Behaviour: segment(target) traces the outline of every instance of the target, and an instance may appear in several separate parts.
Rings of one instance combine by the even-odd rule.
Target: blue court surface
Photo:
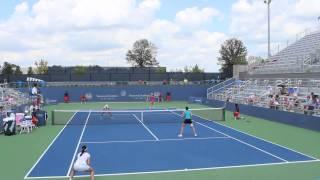
[[[191,130],[187,125],[183,138],[177,137],[181,124],[182,119],[180,114],[171,112],[153,113],[145,114],[142,121],[142,116],[135,112],[123,114],[114,113],[111,117],[107,115],[103,115],[93,112],[76,112],[70,119],[68,125],[65,126],[26,175],[24,179],[43,178],[62,178],[68,176],[69,172],[82,145],[86,144],[91,155],[91,162],[97,176],[103,176],[129,174],[154,173],[184,171],[208,169],[230,168],[252,166],[260,166],[267,165],[296,163],[314,161],[319,161],[315,158],[296,151],[250,135],[225,126],[219,123],[207,120],[197,116],[193,116],[193,120],[198,134],[195,138]],[[89,174],[76,174],[79,176],[86,176]]]

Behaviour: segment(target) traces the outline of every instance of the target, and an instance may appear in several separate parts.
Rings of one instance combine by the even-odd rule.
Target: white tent
[[[38,83],[45,82],[43,80],[35,78],[29,77],[27,77],[26,82],[27,80],[28,87],[31,88],[32,84],[34,83]]]
[[[29,77],[28,76],[26,80],[29,84],[29,82],[43,82],[43,80],[35,78]]]

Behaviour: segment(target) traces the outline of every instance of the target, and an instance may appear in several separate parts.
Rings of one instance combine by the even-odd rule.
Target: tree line
[[[18,65],[11,63],[5,61],[1,67],[0,65],[0,70],[1,74],[6,75],[20,75],[24,73],[21,71],[21,67]],[[48,71],[48,62],[44,60],[40,59],[42,60],[37,61],[34,63],[35,67],[36,68],[28,67],[27,75],[37,74],[46,74]]]
[[[222,65],[220,71],[225,77],[232,77],[233,73],[233,65],[244,65],[248,63],[247,58],[247,49],[244,45],[242,41],[235,38],[233,38],[225,41],[221,46],[219,51],[220,55],[218,58],[218,65]],[[150,41],[146,39],[141,39],[134,42],[132,49],[128,50],[126,54],[126,61],[134,67],[159,67],[159,63],[157,59],[157,47]],[[28,70],[27,74],[31,75],[34,74],[47,74],[49,69],[47,60],[41,60],[34,62],[34,68],[30,66]],[[19,65],[13,64],[8,62],[4,62],[4,63],[0,68],[1,74],[10,75],[14,74],[17,75],[23,74]],[[199,73],[204,72],[204,69],[200,68],[196,63],[194,66],[186,66],[182,69],[176,69],[175,72],[184,72]],[[80,66],[82,65],[73,67],[73,72],[77,74],[86,74],[88,71],[88,66]],[[55,65],[50,67],[58,69],[63,67]],[[97,65],[93,67],[100,68]]]

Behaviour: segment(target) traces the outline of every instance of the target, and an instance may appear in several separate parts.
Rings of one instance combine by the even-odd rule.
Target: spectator
[[[4,124],[3,120],[6,116],[6,113],[4,111],[4,107],[2,106],[0,106],[0,133],[1,133],[4,131],[3,126],[3,122]]]
[[[168,92],[166,94],[166,100],[167,102],[171,101],[171,94],[172,93]]]
[[[9,96],[8,99],[8,103],[12,105],[15,104],[14,98],[11,96]]]
[[[37,113],[36,114],[36,110],[37,109],[33,108],[32,115],[32,122],[37,128],[38,124],[38,119],[36,115]]]
[[[300,106],[300,102],[296,96],[294,98],[294,107],[297,108]]]
[[[280,101],[280,99],[279,95],[275,95],[274,106],[275,104],[275,109],[279,109],[280,102],[279,104]]]
[[[80,97],[81,104],[86,104],[87,100],[86,96],[85,96],[83,93]]]
[[[279,103],[279,96],[277,95],[270,95],[269,98],[269,107],[272,109],[278,109]]]
[[[256,95],[254,94],[250,95],[248,98],[248,102],[247,103],[251,105],[253,105],[256,101]]]
[[[293,105],[294,104],[290,101],[288,97],[284,97],[283,99],[283,103],[284,107],[283,110],[289,110],[291,108],[292,110]],[[292,104],[290,104],[291,102]]]
[[[65,103],[69,103],[69,99],[70,101],[69,96],[69,95],[67,91],[64,93],[64,101]]]
[[[272,87],[269,85],[268,84],[267,91],[267,95],[271,95],[272,93]]]
[[[308,114],[311,115],[313,114],[315,109],[317,106],[317,100],[318,102],[317,97],[312,91],[311,95],[310,100],[308,107]]]
[[[280,92],[281,95],[287,95],[288,94],[288,90],[283,86],[282,85]]]
[[[32,95],[37,95],[38,93],[37,84],[34,84],[32,89],[31,92]]]
[[[40,107],[41,101],[41,95],[39,93],[37,96],[36,102],[36,106]]]
[[[304,104],[304,114],[311,115],[313,113],[314,107],[314,101],[312,97],[314,97],[313,91],[310,96],[307,96],[306,102]]]
[[[162,101],[162,93],[160,91],[158,98],[158,102],[161,103]]]
[[[320,107],[320,100],[318,95],[315,95],[315,105],[318,110]]]
[[[273,95],[269,95],[268,98],[268,102],[269,100],[268,104],[269,108],[273,109],[274,107],[274,101],[275,101],[273,97]]]
[[[163,85],[167,85],[167,80],[165,78],[163,81]]]
[[[317,98],[318,96],[313,94],[311,97],[312,98],[311,101],[312,99],[312,103],[314,106],[317,102]]]
[[[295,107],[295,101],[296,97],[293,98],[295,99],[292,99],[288,100],[288,104],[287,109],[288,111],[292,112],[294,107]]]

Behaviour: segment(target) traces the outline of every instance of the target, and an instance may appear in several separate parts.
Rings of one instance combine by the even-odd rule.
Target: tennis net
[[[143,123],[147,124],[156,123],[181,123],[183,119],[182,114],[185,109],[168,109],[164,110],[115,110],[107,111],[85,110],[52,110],[52,125],[94,125],[117,124]],[[200,109],[190,109],[193,116],[197,116],[207,120],[220,121],[225,121],[225,108],[202,108]]]

